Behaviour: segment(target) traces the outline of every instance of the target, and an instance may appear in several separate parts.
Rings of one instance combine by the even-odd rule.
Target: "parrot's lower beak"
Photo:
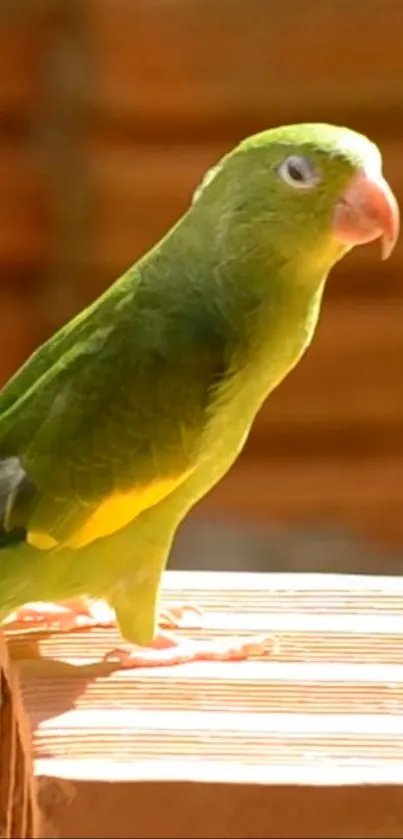
[[[357,245],[368,243],[382,237],[382,258],[387,259],[393,250],[399,234],[399,209],[397,201],[385,178],[380,174],[375,177],[369,175],[362,171],[353,178],[336,207],[334,219],[334,231],[339,241],[351,247]]]

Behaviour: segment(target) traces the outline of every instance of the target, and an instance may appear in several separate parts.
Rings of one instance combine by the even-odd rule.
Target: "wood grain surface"
[[[202,663],[128,672],[114,670],[102,661],[102,655],[116,643],[116,633],[104,629],[34,638],[34,633],[9,638],[10,655],[18,670],[24,704],[31,725],[36,774],[76,780],[186,781],[244,783],[380,784],[403,783],[403,582],[398,579],[311,575],[258,575],[167,572],[164,590],[166,604],[184,597],[205,609],[204,635],[272,633],[276,642],[271,658],[241,663]]]

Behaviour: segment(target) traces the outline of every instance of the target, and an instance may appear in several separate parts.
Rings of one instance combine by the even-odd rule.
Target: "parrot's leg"
[[[240,661],[255,658],[269,657],[276,643],[272,637],[231,638],[221,639],[204,639],[199,641],[176,638],[168,633],[159,630],[156,637],[152,643],[146,647],[123,646],[107,654],[106,660],[112,662],[116,661],[123,669],[130,669],[140,667],[148,667],[169,666],[198,661]]]
[[[139,566],[126,577],[124,585],[116,586],[107,599],[114,611],[122,642],[105,656],[107,661],[116,662],[121,668],[153,667],[164,666],[196,661],[236,661],[271,655],[273,648],[273,637],[186,638],[173,634],[165,629],[198,629],[203,626],[202,611],[195,606],[175,605],[160,608],[160,586],[172,535],[165,541],[162,537],[162,527],[158,533],[158,522],[154,517],[146,551],[147,563]],[[156,530],[158,534],[158,541],[154,540]]]

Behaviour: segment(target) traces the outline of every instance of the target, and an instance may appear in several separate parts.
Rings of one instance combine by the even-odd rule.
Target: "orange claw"
[[[264,637],[215,639],[198,641],[177,639],[167,633],[159,632],[152,645],[147,647],[123,646],[112,651],[105,656],[105,660],[109,662],[115,662],[124,669],[133,669],[139,667],[150,667],[169,666],[198,661],[239,661],[270,656],[273,651],[274,641],[273,637]]]
[[[177,629],[200,629],[203,625],[203,612],[198,607],[191,604],[177,604],[169,607],[165,607],[160,611],[158,623],[162,626]]]

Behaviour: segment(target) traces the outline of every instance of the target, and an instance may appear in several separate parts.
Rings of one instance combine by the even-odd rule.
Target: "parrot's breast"
[[[205,448],[218,463],[225,462],[228,469],[244,447],[255,418],[268,396],[286,377],[297,364],[310,344],[319,318],[322,288],[318,292],[279,311],[273,306],[273,316],[267,319],[249,352],[241,356],[240,360],[232,365],[216,390],[215,398],[210,406],[209,419],[204,430],[203,443]]]

